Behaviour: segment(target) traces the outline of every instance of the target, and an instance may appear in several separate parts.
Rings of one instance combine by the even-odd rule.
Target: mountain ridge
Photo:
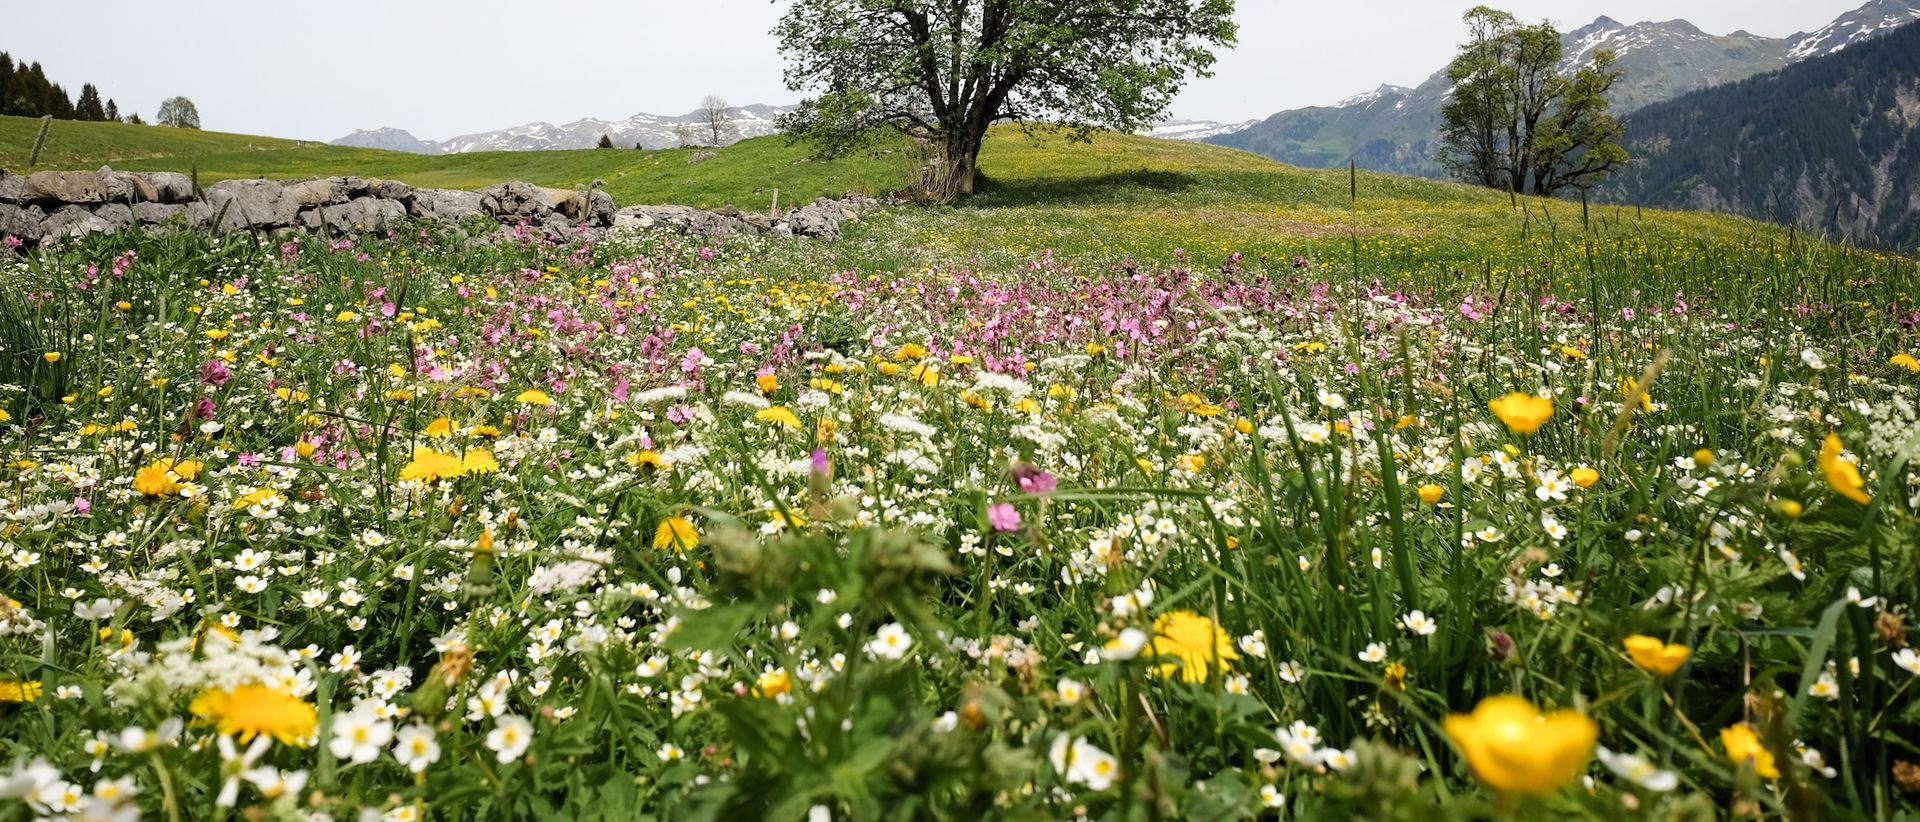
[[[358,130],[328,142],[333,145],[403,151],[420,154],[457,154],[478,151],[526,151],[595,148],[604,135],[620,148],[671,148],[684,144],[677,129],[697,127],[703,120],[702,112],[697,109],[682,115],[661,115],[642,112],[616,121],[588,117],[560,124],[539,120],[501,129],[459,135],[440,141],[421,139],[404,129],[391,127]],[[722,145],[777,131],[776,117],[795,106],[754,104],[728,108],[730,132],[720,141]]]

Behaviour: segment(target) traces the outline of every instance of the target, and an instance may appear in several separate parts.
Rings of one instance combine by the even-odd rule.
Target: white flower
[[[1110,787],[1119,771],[1117,759],[1087,742],[1084,737],[1069,739],[1069,734],[1061,733],[1055,737],[1050,747],[1049,758],[1055,770],[1069,784],[1085,784],[1090,790],[1101,791]]]
[[[1256,629],[1253,634],[1241,637],[1238,641],[1241,652],[1249,657],[1258,658],[1266,658],[1267,648],[1263,631]]]
[[[1101,649],[1100,656],[1107,661],[1121,661],[1134,659],[1145,647],[1151,638],[1144,632],[1134,628],[1123,629],[1118,637]]]
[[[656,752],[657,757],[664,762],[670,762],[684,758],[685,754],[684,750],[678,746],[671,743],[664,743]]]
[[[1260,789],[1260,795],[1263,807],[1271,809],[1285,808],[1286,798],[1273,784],[1263,784]]]
[[[486,738],[486,746],[495,752],[497,761],[504,764],[516,760],[524,754],[530,743],[533,730],[531,723],[525,718],[515,715],[505,715],[498,718],[496,728],[490,732]]]
[[[1615,752],[1603,746],[1596,748],[1596,756],[1608,768],[1618,776],[1651,791],[1664,792],[1673,790],[1678,784],[1678,777],[1674,772],[1657,769],[1650,761],[1639,755]]]
[[[333,737],[329,746],[334,758],[360,764],[374,761],[393,737],[393,723],[379,718],[377,705],[368,703],[357,707],[352,712],[337,716],[333,729]]]
[[[1806,747],[1797,740],[1795,744],[1799,751],[1802,761],[1813,771],[1828,779],[1836,778],[1837,770],[1826,763],[1822,754],[1819,750]]]
[[[95,621],[111,617],[114,613],[124,602],[119,599],[98,598],[89,603],[76,602],[73,608],[75,615],[81,619],[91,621]]]
[[[1368,644],[1364,650],[1357,655],[1362,662],[1377,663],[1385,660],[1387,655],[1386,645],[1375,642]]]
[[[415,773],[421,773],[441,756],[441,749],[435,738],[435,734],[431,727],[419,724],[412,724],[398,732],[394,750],[394,756],[397,762]]]
[[[1320,404],[1330,409],[1340,409],[1346,407],[1346,399],[1341,394],[1328,391],[1323,388],[1318,390],[1317,394],[1317,398]]]
[[[226,775],[216,799],[216,807],[231,808],[237,803],[239,787],[245,772],[253,767],[255,762],[270,748],[272,738],[266,735],[257,736],[244,752],[237,751],[232,736],[223,735],[216,738],[222,762],[221,772]]]
[[[1071,706],[1079,703],[1085,696],[1087,692],[1086,687],[1081,683],[1075,680],[1063,677],[1056,683],[1056,692],[1061,704]]]
[[[1306,670],[1303,665],[1297,661],[1290,660],[1279,664],[1278,673],[1281,679],[1286,682],[1296,684],[1302,681],[1306,675]]]
[[[1816,371],[1824,370],[1826,366],[1822,357],[1819,352],[1812,348],[1802,349],[1800,356],[1803,362],[1810,368]]]
[[[1853,586],[1849,586],[1847,590],[1847,598],[1850,603],[1862,608],[1873,608],[1877,603],[1877,597],[1864,597],[1859,589]]]
[[[1299,764],[1311,767],[1319,767],[1322,763],[1321,757],[1324,750],[1320,745],[1321,738],[1317,729],[1301,721],[1297,720],[1288,727],[1275,730],[1275,736],[1281,750],[1288,758]]]
[[[1424,636],[1432,635],[1437,632],[1437,623],[1426,615],[1420,610],[1413,610],[1401,618],[1401,625],[1407,630],[1417,635]]]
[[[1892,653],[1892,660],[1896,666],[1906,670],[1913,675],[1920,676],[1920,654],[1911,648],[1902,648]]]
[[[1837,700],[1840,695],[1840,691],[1835,673],[1831,669],[1821,673],[1816,682],[1809,687],[1808,693],[1813,696],[1829,700]]]
[[[874,656],[890,660],[897,660],[903,657],[914,641],[900,623],[894,622],[881,627],[874,638],[865,646],[868,653]]]

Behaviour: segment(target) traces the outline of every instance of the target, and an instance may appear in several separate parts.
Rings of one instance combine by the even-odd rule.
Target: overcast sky
[[[43,64],[49,77],[76,95],[82,82],[93,82],[125,112],[137,110],[150,119],[163,98],[180,93],[195,101],[207,129],[324,140],[361,128],[395,126],[432,140],[541,120],[561,123],[589,116],[615,120],[638,112],[685,113],[708,93],[739,103],[793,103],[800,96],[785,89],[770,30],[786,3],[757,0],[574,0],[563,2],[339,0],[295,4],[262,0],[37,0],[8,10],[0,49]],[[1238,121],[1306,105],[1326,104],[1385,83],[1414,86],[1446,62],[1461,34],[1460,15],[1478,0],[1238,0],[1239,46],[1220,55],[1215,77],[1191,82],[1171,110],[1172,117]],[[1548,18],[1567,31],[1604,14],[1624,22],[1685,18],[1714,35],[1741,29],[1772,37],[1813,30],[1864,0],[1485,0],[1529,20]]]

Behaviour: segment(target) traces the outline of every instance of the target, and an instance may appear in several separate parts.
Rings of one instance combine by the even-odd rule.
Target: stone
[[[25,199],[29,201],[38,201],[65,204],[96,204],[109,201],[107,183],[98,172],[80,171],[41,171],[27,176]]]
[[[370,197],[360,197],[338,205],[325,206],[319,209],[319,221],[324,223],[330,231],[340,235],[384,230],[404,219],[406,215],[406,208],[397,202]]]
[[[668,205],[637,205],[618,209],[614,216],[613,224],[614,228],[638,229],[649,229],[659,227],[688,228],[692,223],[695,210],[686,206]]]
[[[184,205],[154,202],[143,202],[132,206],[132,213],[137,222],[143,225],[156,225],[169,223],[177,218],[183,219],[187,209]]]
[[[251,179],[222,181],[207,188],[206,201],[217,216],[219,230],[268,229],[294,225],[299,207],[297,201],[287,193],[286,188],[274,181]]]
[[[154,189],[155,195],[149,199],[154,202],[179,204],[193,201],[195,197],[191,177],[177,172],[146,172],[138,174]]]
[[[410,203],[414,197],[414,191],[413,187],[403,182],[394,180],[376,180],[369,183],[370,196],[399,201],[403,203]]]
[[[19,204],[25,201],[26,197],[27,183],[26,178],[14,174],[0,167],[0,204]]]
[[[316,178],[288,184],[285,188],[285,193],[294,200],[299,208],[329,205],[345,202],[346,198],[337,183],[336,179]]]
[[[208,203],[196,200],[185,204],[186,226],[191,229],[206,230],[211,228],[217,215],[213,207]]]
[[[106,231],[110,229],[109,225],[82,205],[67,205],[50,214],[39,226],[41,243],[49,243],[90,233]]]
[[[9,237],[27,241],[37,241],[42,233],[40,228],[46,214],[37,206],[23,206],[0,203],[0,240]]]
[[[795,209],[786,216],[795,235],[830,239],[838,236],[839,216],[837,209],[815,203]]]
[[[412,190],[412,198],[407,211],[415,217],[433,219],[455,225],[459,224],[472,215],[483,213],[483,197],[479,193],[459,190],[418,188]]]
[[[509,181],[484,188],[479,191],[481,197],[480,206],[482,210],[491,215],[501,219],[544,217],[552,210],[539,188],[523,181]]]
[[[132,228],[135,224],[135,218],[130,206],[122,203],[115,202],[104,204],[94,210],[94,216],[107,225],[109,231],[120,231]]]
[[[612,196],[602,189],[595,188],[588,191],[586,195],[588,218],[596,226],[607,227],[611,226],[618,207]]]

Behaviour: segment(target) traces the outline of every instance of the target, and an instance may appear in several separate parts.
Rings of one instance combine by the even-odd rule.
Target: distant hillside
[[[1843,52],[1801,62],[1786,69],[1646,107],[1627,118],[1626,146],[1636,160],[1601,192],[1611,199],[1657,206],[1718,211],[1770,219],[1870,245],[1906,249],[1920,248],[1920,24],[1912,24]]]
[[[1597,49],[1614,50],[1622,75],[1610,96],[1618,112],[1627,112],[1695,90],[1735,81],[1807,58],[1835,52],[1920,17],[1920,0],[1871,0],[1816,31],[1774,39],[1740,31],[1721,36],[1707,34],[1685,20],[1623,24],[1605,16],[1563,35],[1563,71],[1585,60]],[[1451,87],[1443,67],[1414,89],[1390,87],[1328,107],[1310,107],[1279,112],[1247,128],[1207,138],[1207,142],[1244,149],[1290,163],[1312,167],[1338,167],[1353,159],[1362,168],[1425,176],[1440,176],[1441,169],[1434,159],[1441,110]]]

